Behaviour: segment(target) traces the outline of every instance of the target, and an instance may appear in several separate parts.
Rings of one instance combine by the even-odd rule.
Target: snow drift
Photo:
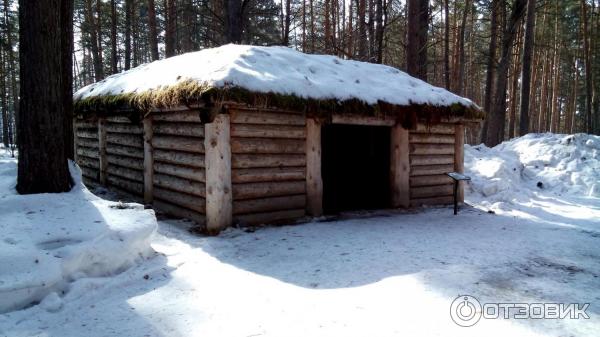
[[[152,210],[145,210],[139,204],[122,204],[101,199],[90,193],[81,181],[81,173],[77,165],[70,165],[71,173],[76,184],[69,193],[20,195],[15,191],[16,160],[3,157],[0,151],[0,213],[2,217],[0,224],[0,313],[20,309],[39,302],[49,311],[59,310],[62,304],[61,297],[68,292],[70,283],[80,278],[109,276],[121,272],[152,253],[150,240],[157,227],[156,219]]]
[[[477,204],[504,202],[514,203],[525,202],[537,194],[571,195],[581,197],[600,197],[600,137],[586,134],[564,135],[547,133],[545,134],[531,134],[505,142],[493,148],[489,148],[484,145],[470,146],[465,144],[465,171],[472,179],[466,189],[467,201]]]

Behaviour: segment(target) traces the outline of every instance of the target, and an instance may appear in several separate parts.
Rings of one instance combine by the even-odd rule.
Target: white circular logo
[[[470,327],[474,325],[481,319],[482,313],[482,307],[480,303],[477,299],[472,296],[468,295],[461,295],[456,298],[452,303],[450,309],[450,314],[453,321],[458,325],[464,327]]]

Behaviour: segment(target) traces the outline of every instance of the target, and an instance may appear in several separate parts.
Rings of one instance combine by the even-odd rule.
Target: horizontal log
[[[204,140],[200,138],[170,136],[154,135],[152,139],[152,143],[153,147],[158,149],[173,150],[189,152],[194,153],[204,153]]]
[[[242,226],[249,225],[256,225],[278,223],[288,222],[292,222],[296,220],[305,216],[305,209],[298,209],[296,210],[288,210],[272,212],[264,213],[260,213],[241,215],[235,215],[234,221]]]
[[[127,179],[138,182],[143,183],[143,171],[131,169],[119,166],[112,165],[108,165],[106,171],[110,174],[118,177]]]
[[[415,143],[410,145],[410,154],[419,155],[454,155],[454,144],[427,144]]]
[[[142,197],[131,192],[129,192],[119,187],[113,185],[111,186],[110,187],[110,191],[114,196],[111,198],[124,202],[134,202],[138,203],[143,204],[143,197]]]
[[[133,124],[131,119],[128,117],[124,116],[120,115],[122,116],[108,116],[106,119],[107,122],[114,123]]]
[[[453,197],[451,196],[443,196],[441,197],[422,198],[416,199],[411,199],[410,202],[410,206],[413,207],[417,207],[425,205],[444,205],[453,204]]]
[[[179,165],[182,165],[194,167],[205,167],[205,160],[204,155],[184,152],[155,149],[153,153],[155,162],[161,162]]]
[[[426,165],[439,165],[454,164],[454,155],[411,155],[410,160],[411,166]]]
[[[256,183],[234,184],[233,187],[233,196],[234,200],[252,199],[270,197],[295,195],[300,194],[304,194],[306,190],[306,185],[305,181],[293,181],[291,182],[266,182]]]
[[[285,138],[304,139],[306,136],[306,130],[304,126],[286,125],[275,125],[253,124],[231,124],[231,137],[261,138]]]
[[[411,199],[425,198],[447,196],[453,196],[453,184],[446,184],[444,185],[427,186],[419,187],[412,187],[411,185],[410,191],[410,195]]]
[[[107,162],[111,165],[116,165],[127,168],[137,170],[143,171],[143,159],[137,158],[126,157],[117,155],[107,154]]]
[[[430,124],[418,123],[415,129],[409,132],[414,133],[443,134],[454,135],[455,131],[455,124],[445,123]]]
[[[88,138],[77,138],[77,145],[80,146],[91,148],[98,148],[99,146],[99,141],[96,137],[96,139]]]
[[[141,135],[143,132],[141,125],[137,124],[112,123],[111,123],[107,123],[106,126],[107,132],[112,133],[121,133],[133,135]]]
[[[97,130],[97,121],[89,120],[85,120],[78,119],[75,123],[75,127],[78,129],[88,129]]]
[[[143,148],[143,138],[141,134],[135,135],[115,133],[107,133],[106,139],[107,143],[135,147],[139,148]],[[111,145],[106,145],[109,146]]]
[[[143,183],[137,182],[123,178],[111,174],[107,174],[107,181],[109,186],[115,186],[135,195],[135,196],[139,196],[143,195]]]
[[[178,192],[199,196],[204,198],[206,194],[205,187],[204,183],[162,174],[154,174],[153,181],[154,185],[163,188]]]
[[[306,159],[304,154],[268,154],[270,155],[262,154],[232,154],[232,168],[249,168],[272,167],[281,167],[302,166],[306,166]]]
[[[306,195],[300,195],[279,197],[243,200],[237,200],[233,202],[233,214],[242,214],[266,212],[295,209],[304,209],[306,205]]]
[[[431,175],[411,177],[410,180],[410,187],[431,186],[448,184],[452,184],[453,182],[451,178],[444,174],[439,175]]]
[[[98,139],[98,132],[94,130],[87,130],[77,129],[77,130],[76,134],[78,138]]]
[[[156,112],[152,114],[153,118],[153,121],[178,122],[194,122],[199,123],[201,122],[200,115],[199,111],[189,110],[183,110],[185,111]]]
[[[233,109],[231,111],[231,123],[236,124],[260,124],[283,125],[299,125],[304,126],[306,122],[305,116],[301,114],[295,114],[274,112],[258,111],[248,111]]]
[[[153,196],[155,200],[159,200],[173,204],[194,211],[204,214],[206,207],[206,202],[204,198],[187,194],[156,187],[153,190]]]
[[[190,210],[162,201],[158,200],[154,200],[153,204],[153,208],[161,213],[163,213],[172,216],[172,217],[189,219],[196,222],[201,225],[205,225],[205,216],[197,212]]]
[[[415,133],[411,132],[409,135],[409,142],[412,143],[442,144],[454,144],[454,135],[436,134]]]
[[[81,171],[83,176],[93,180],[93,181],[97,182],[99,179],[99,170],[97,169],[88,167],[80,166]]]
[[[200,137],[200,138],[204,137],[204,125],[197,123],[181,123],[161,122],[159,123],[155,122],[153,126],[153,131],[154,135],[173,135],[177,136]]]
[[[91,158],[83,156],[79,156],[77,160],[77,164],[81,167],[86,167],[90,168],[99,169],[99,160],[96,158]]]
[[[118,155],[120,155],[134,158],[143,159],[143,148],[140,148],[120,145],[112,144],[108,144],[106,150],[107,154]]]
[[[77,149],[77,155],[79,156],[83,156],[91,158],[99,158],[98,148],[89,148],[81,146],[78,146]]]
[[[196,168],[192,167],[169,164],[155,161],[153,166],[155,173],[165,174],[181,178],[188,179],[201,182],[205,182],[205,170],[202,168]]]
[[[334,114],[332,117],[332,123],[335,124],[365,125],[374,126],[386,126],[390,127],[396,125],[396,119],[392,117],[388,116],[377,117],[371,116],[352,115],[346,114]]]
[[[237,169],[232,170],[232,182],[235,183],[262,182],[275,181],[285,181],[304,180],[306,177],[306,168],[302,166],[300,167],[287,167],[265,168]]]
[[[449,173],[454,171],[453,163],[449,165],[436,165],[414,166],[411,167],[410,176],[412,177],[414,176],[433,175]]]
[[[305,139],[275,139],[253,138],[231,138],[231,149],[232,153],[242,153],[240,154],[249,153],[272,154],[298,154],[305,153]]]

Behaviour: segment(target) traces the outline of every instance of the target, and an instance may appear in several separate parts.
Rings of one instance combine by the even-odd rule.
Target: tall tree
[[[158,41],[158,34],[156,18],[156,9],[154,0],[148,0],[148,14],[149,40],[151,55],[152,60],[154,61],[159,59]]]
[[[21,82],[20,97],[20,111],[22,115],[17,122],[20,136],[17,187],[17,191],[22,194],[64,192],[70,190],[72,183],[67,164],[67,145],[65,126],[73,120],[65,113],[67,98],[71,103],[71,95],[66,92],[67,82],[71,82],[71,69],[64,67],[69,63],[64,56],[67,51],[71,60],[69,46],[72,40],[72,0],[53,0],[37,1],[19,0],[20,78]]]
[[[583,44],[583,50],[585,74],[585,87],[586,91],[585,112],[584,114],[586,123],[586,132],[591,134],[593,132],[592,109],[593,88],[592,79],[592,67],[590,53],[589,35],[588,26],[587,4],[585,0],[580,0],[581,16],[581,25]]]
[[[529,132],[529,108],[530,98],[532,65],[532,59],[535,40],[535,12],[536,0],[528,0],[527,5],[527,11],[524,41],[523,42],[522,68],[521,79],[520,112],[519,134],[522,136]]]
[[[448,90],[450,90],[450,30],[449,5],[449,0],[444,0],[444,87]]]
[[[116,0],[111,0],[111,36],[110,40],[111,44],[111,73],[114,74],[118,72],[118,52],[117,43],[118,45],[117,36],[117,17]]]
[[[411,75],[426,81],[427,79],[427,39],[429,16],[429,0],[407,0],[408,9],[407,32],[406,59],[407,57],[407,72]]]
[[[225,0],[226,2],[225,13],[226,11],[226,35],[226,42],[229,43],[238,43],[238,44],[242,42],[242,22],[243,8],[247,2],[244,0]]]
[[[124,69],[128,71],[131,67],[131,53],[132,55],[131,47],[132,25],[132,15],[134,4],[133,0],[125,0],[125,62]]]

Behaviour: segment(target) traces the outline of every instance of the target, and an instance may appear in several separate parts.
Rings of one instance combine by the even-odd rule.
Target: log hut
[[[481,109],[468,100],[414,78],[392,67],[347,60],[325,55],[307,55],[287,48],[226,45],[146,64],[82,88],[74,95],[76,160],[87,183],[103,185],[170,215],[196,220],[208,233],[216,233],[232,224],[249,225],[279,222],[352,210],[398,208],[452,203],[452,182],[444,173],[463,172],[464,124],[479,122],[483,116]]]

